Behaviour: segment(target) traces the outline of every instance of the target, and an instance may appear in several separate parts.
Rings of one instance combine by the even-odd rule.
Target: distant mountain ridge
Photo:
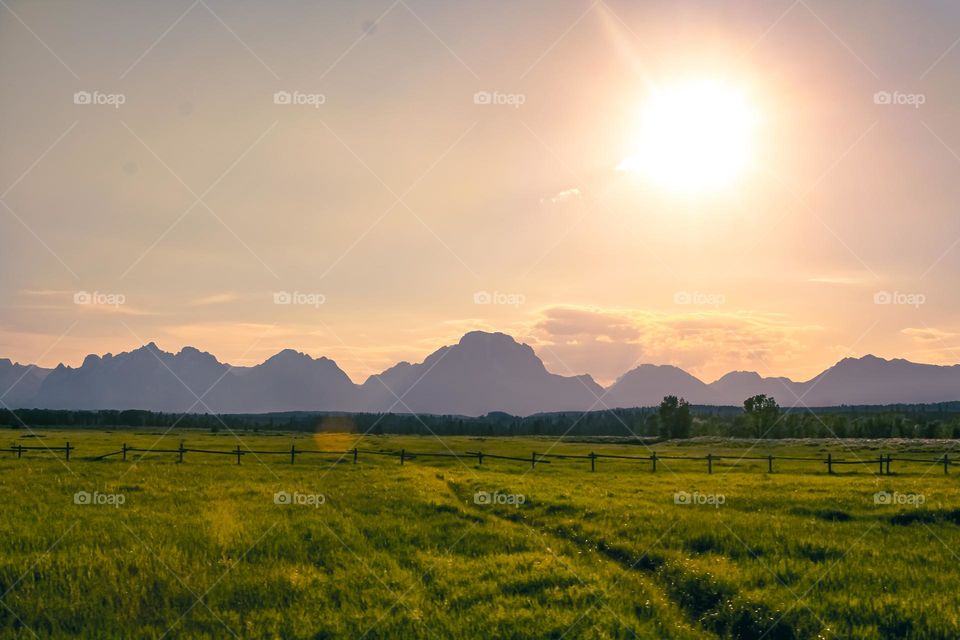
[[[493,411],[501,411],[515,415],[525,415],[541,412],[545,406],[552,410],[578,410],[589,407],[605,390],[589,376],[568,377],[549,373],[531,348],[502,333],[471,332],[463,336],[457,345],[442,348],[432,354],[421,364],[400,363],[378,375],[372,376],[359,387],[368,409],[404,411],[447,414],[480,415]]]
[[[801,382],[744,371],[731,372],[709,384],[675,366],[643,364],[627,372],[605,389],[588,375],[566,376],[550,373],[531,347],[505,334],[476,331],[465,334],[457,344],[442,347],[417,364],[402,362],[356,385],[333,360],[286,349],[255,366],[237,367],[221,362],[213,355],[188,346],[177,353],[162,351],[154,342],[125,353],[87,356],[80,367],[41,368],[0,359],[0,402],[12,408],[92,409],[143,409],[168,412],[260,413],[286,411],[405,412],[475,416],[497,411],[523,416],[538,413],[657,405],[665,395],[678,395],[697,405],[740,405],[746,397],[760,393],[774,396],[783,405],[829,406],[928,403],[960,400],[960,365],[946,366],[913,363],[902,359],[887,360],[870,355],[859,358],[845,358],[808,381]]]

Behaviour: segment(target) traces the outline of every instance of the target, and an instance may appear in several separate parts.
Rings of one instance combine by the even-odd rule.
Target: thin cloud
[[[901,333],[912,338],[917,341],[922,342],[939,342],[960,336],[960,333],[943,330],[937,328],[929,327],[919,328],[909,327],[901,330]]]
[[[579,200],[582,195],[579,188],[571,188],[569,189],[563,190],[547,198],[541,198],[540,203],[542,205],[559,205],[574,200]]]
[[[240,296],[231,292],[223,292],[193,299],[190,304],[194,306],[203,306],[223,304],[238,300]]]

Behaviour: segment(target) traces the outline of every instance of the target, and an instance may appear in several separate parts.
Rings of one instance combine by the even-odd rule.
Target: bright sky
[[[940,2],[781,1],[745,2],[512,1],[483,3],[412,0],[331,3],[177,2],[7,2],[0,10],[0,117],[4,137],[0,159],[0,357],[46,365],[79,364],[87,353],[119,352],[152,341],[173,352],[191,344],[234,364],[255,364],[286,346],[335,359],[357,382],[401,359],[416,361],[471,329],[502,330],[532,345],[554,373],[590,373],[604,383],[642,362],[677,364],[709,381],[734,368],[806,379],[844,356],[869,353],[935,363],[960,363],[960,215],[960,131],[958,86],[960,5]]]

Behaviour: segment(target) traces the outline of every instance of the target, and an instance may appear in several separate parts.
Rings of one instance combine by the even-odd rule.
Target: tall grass
[[[171,454],[149,454],[143,459],[90,461],[83,458],[118,449],[122,442],[139,447],[174,448],[181,438],[196,447],[233,448],[238,442],[232,434],[172,433],[73,432],[49,430],[36,439],[11,430],[0,444],[71,441],[78,448],[69,464],[46,454],[0,457],[0,637],[189,638],[870,638],[960,638],[956,596],[960,591],[957,480],[935,467],[879,479],[860,466],[831,477],[818,468],[765,474],[765,463],[740,468],[718,465],[709,477],[701,464],[677,462],[652,474],[647,464],[603,461],[594,474],[583,460],[536,465],[485,459],[483,466],[440,458],[419,458],[400,466],[396,459],[370,456],[343,460],[245,457],[239,468],[230,457],[189,455],[183,465]],[[365,438],[360,447],[425,451],[546,452],[553,441],[530,439]],[[353,436],[330,434],[295,439],[298,448],[348,449],[355,443]],[[242,434],[242,441],[255,449],[287,449],[295,436]],[[614,451],[641,454],[646,449],[594,443],[563,443],[554,452]],[[122,504],[74,504],[76,492],[122,496]],[[276,492],[323,497],[322,504],[275,504]],[[876,504],[877,491],[923,497],[923,503]],[[816,441],[780,445],[779,453],[819,451],[831,445]],[[677,492],[723,498],[722,503],[675,504]],[[476,495],[523,496],[518,500],[477,504]],[[710,452],[743,450],[743,443],[710,442]],[[876,450],[864,444],[859,454],[874,456]]]

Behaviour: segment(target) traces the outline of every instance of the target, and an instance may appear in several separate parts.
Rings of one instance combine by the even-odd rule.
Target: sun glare
[[[639,130],[633,154],[618,165],[617,170],[638,173],[669,190],[682,193],[696,193],[728,187],[741,175],[751,159],[757,116],[743,91],[735,87],[712,81],[697,81],[654,90],[642,109]]]

